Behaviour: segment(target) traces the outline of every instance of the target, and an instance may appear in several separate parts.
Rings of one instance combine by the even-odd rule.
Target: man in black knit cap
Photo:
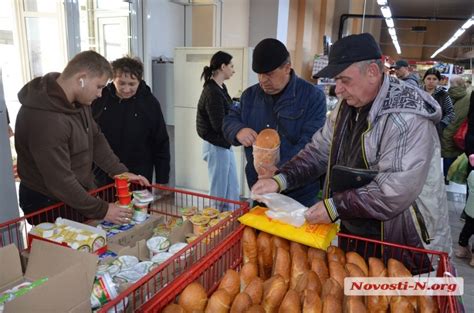
[[[223,127],[224,135],[228,141],[234,145],[243,145],[245,149],[247,164],[245,169],[247,181],[250,188],[254,185],[259,177],[254,166],[252,148],[258,133],[265,128],[271,128],[277,130],[281,139],[280,150],[280,160],[277,167],[289,160],[299,152],[310,140],[313,134],[324,125],[326,113],[326,104],[323,92],[297,76],[291,66],[290,55],[283,43],[274,38],[267,38],[258,43],[253,52],[252,70],[258,74],[259,83],[248,88],[242,93],[240,107],[234,107],[224,119]],[[307,206],[315,205],[319,189],[318,177],[314,177],[309,183],[288,192],[287,195]],[[276,168],[268,170],[273,174]]]

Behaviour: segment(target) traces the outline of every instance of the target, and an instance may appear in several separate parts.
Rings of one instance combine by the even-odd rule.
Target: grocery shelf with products
[[[141,262],[146,269],[145,274],[127,281],[123,281],[124,277],[113,276],[116,288],[110,287],[112,275],[105,275],[106,279],[100,281],[98,285],[108,287],[113,297],[94,310],[98,312],[112,312],[137,311],[144,303],[185,272],[211,252],[217,250],[220,245],[239,228],[240,224],[236,219],[248,210],[248,203],[227,200],[187,191],[173,189],[163,186],[155,185],[148,189],[152,194],[154,190],[158,190],[166,195],[152,202],[149,211],[149,218],[141,224],[134,225],[136,232],[131,236],[127,236],[127,231],[110,236],[107,228],[107,241],[109,250],[119,247],[116,259],[101,258],[97,268],[97,272],[102,271],[106,272],[113,267],[129,262],[120,256],[129,251],[137,251],[137,255],[145,255],[145,259],[151,258],[148,245],[142,244],[142,237],[150,232],[155,236],[164,236],[165,231],[170,238],[180,236],[180,241],[188,241],[181,245],[166,258],[160,261],[147,261]],[[59,217],[73,221],[96,225],[95,221],[88,221],[76,210],[63,203],[59,203],[28,215],[0,224],[0,248],[14,244],[27,259],[31,241],[28,237],[29,223],[34,225],[47,221],[53,222]],[[90,192],[94,196],[109,202],[115,202],[116,190],[112,184]],[[217,216],[212,215],[216,222],[205,227],[202,223],[196,228],[193,222],[193,217],[200,213],[205,214],[217,211]],[[140,186],[131,184],[131,191],[144,190]],[[214,208],[226,207],[228,213],[220,212]],[[185,230],[191,232],[185,234]],[[209,221],[214,220],[209,217]]]

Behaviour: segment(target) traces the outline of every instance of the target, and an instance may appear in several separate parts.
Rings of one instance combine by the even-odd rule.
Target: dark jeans
[[[447,178],[447,176],[449,168],[456,159],[457,158],[443,158],[443,170],[445,181]]]
[[[465,223],[463,228],[459,236],[459,240],[458,242],[460,246],[465,247],[469,244],[469,240],[474,233],[474,218],[472,218],[468,215],[466,213]]]
[[[25,215],[39,211],[39,210],[60,202],[60,201],[46,196],[27,187],[24,184],[20,183],[19,190],[19,203]],[[36,216],[27,219],[30,224],[35,225],[44,222],[54,222],[56,217],[49,215],[51,214],[40,214]]]

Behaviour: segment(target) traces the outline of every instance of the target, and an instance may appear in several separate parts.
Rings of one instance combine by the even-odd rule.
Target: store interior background
[[[315,83],[311,76],[315,54],[324,54],[324,39],[334,42],[341,36],[369,31],[378,40],[383,52],[393,62],[401,58],[413,61],[434,61],[429,57],[468,19],[474,15],[474,0],[388,0],[401,49],[400,56],[396,52],[376,0],[110,0],[0,0],[0,62],[4,95],[0,94],[0,128],[6,129],[4,104],[8,107],[13,130],[20,105],[16,96],[20,88],[31,79],[51,71],[60,71],[74,54],[83,50],[95,49],[110,60],[129,54],[140,57],[145,65],[145,81],[152,87],[161,103],[172,142],[172,177],[170,185],[207,193],[207,169],[200,156],[201,142],[195,132],[195,105],[203,83],[199,81],[201,62],[207,62],[212,52],[224,47],[236,49],[240,72],[228,82],[234,97],[256,79],[249,69],[251,50],[262,38],[274,37],[285,43],[291,55],[292,65],[298,75]],[[10,142],[5,131],[0,133],[0,222],[15,217],[19,214],[11,167]],[[474,51],[474,26],[469,29],[451,46],[436,56],[435,60],[463,65],[472,78]],[[458,218],[465,201],[465,187],[452,184],[447,187],[450,204],[450,223],[455,244],[462,225]],[[467,312],[474,312],[474,277],[472,269],[464,262],[456,260],[460,275],[465,278]],[[170,63],[175,57],[176,47],[182,47],[194,55],[200,55],[198,62],[192,68],[183,63]],[[236,148],[243,196],[249,196],[242,169],[245,163],[241,148]],[[413,31],[413,27],[426,27],[426,31]],[[349,16],[342,24],[340,16]],[[185,52],[181,59],[185,60],[190,54]]]

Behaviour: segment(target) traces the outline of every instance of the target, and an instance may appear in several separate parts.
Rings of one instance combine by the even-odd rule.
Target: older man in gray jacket
[[[336,92],[342,100],[322,129],[315,133],[310,143],[293,158],[279,169],[279,173],[271,179],[264,179],[257,182],[251,190],[256,194],[280,191],[297,187],[314,177],[327,172],[323,201],[318,202],[307,211],[306,218],[310,223],[330,223],[340,219],[342,232],[415,247],[451,252],[451,238],[448,220],[448,209],[440,159],[440,144],[435,125],[441,119],[441,108],[435,100],[423,91],[392,77],[384,75],[380,48],[369,33],[345,37],[334,44],[329,55],[329,65],[315,76],[336,78]],[[407,254],[402,257],[404,263],[425,273],[430,269],[430,264],[422,260],[421,256]],[[332,177],[334,165],[345,166],[346,176]],[[344,182],[346,189],[333,189],[339,180]],[[360,179],[372,174],[373,178],[361,185]],[[374,246],[375,254],[382,255],[380,248]],[[361,170],[372,171],[360,175]]]

